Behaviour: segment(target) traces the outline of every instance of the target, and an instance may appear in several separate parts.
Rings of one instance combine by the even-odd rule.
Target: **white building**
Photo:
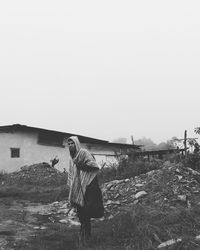
[[[54,166],[62,172],[64,168],[68,170],[69,151],[67,145],[64,147],[63,142],[64,138],[72,136],[73,134],[27,126],[18,124],[6,126],[0,126],[0,171],[3,170],[7,172],[10,172],[18,170],[23,166],[28,165],[44,162],[51,164],[51,160],[57,156],[59,162]],[[141,147],[135,145],[114,143],[110,143],[107,141],[83,136],[77,135],[83,147],[87,148],[94,156],[99,163],[108,162],[114,162],[116,154],[118,155],[127,154],[128,151],[133,150],[137,150]]]

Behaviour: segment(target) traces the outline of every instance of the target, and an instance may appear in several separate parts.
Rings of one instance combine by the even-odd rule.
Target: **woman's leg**
[[[85,232],[84,217],[84,212],[82,207],[78,206],[77,207],[77,215],[79,219],[80,225],[81,223],[80,230],[80,240],[83,241],[85,237]]]
[[[90,217],[86,217],[84,225],[85,225],[85,233],[86,239],[89,239],[91,236],[91,218]]]
[[[80,234],[81,240],[89,239],[91,235],[91,219],[87,214],[85,210],[85,208],[78,206],[77,209],[77,213],[79,220],[81,224],[80,230]]]

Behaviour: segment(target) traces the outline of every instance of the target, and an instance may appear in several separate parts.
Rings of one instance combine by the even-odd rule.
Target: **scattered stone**
[[[179,181],[180,180],[183,178],[183,177],[179,175],[177,175]]]
[[[143,187],[144,185],[140,183],[139,183],[134,186],[138,187]]]
[[[187,206],[190,210],[191,206],[191,203],[188,199],[187,201]]]
[[[5,186],[6,185],[14,185],[18,184],[22,185],[24,184],[41,185],[46,186],[55,185],[59,183],[59,185],[66,184],[67,182],[67,173],[60,172],[60,171],[55,168],[52,168],[48,163],[44,162],[36,164],[35,164],[28,166],[24,166],[18,171],[13,172],[6,175],[5,179],[3,181]]]
[[[109,200],[103,204],[106,206],[111,205],[113,202],[110,200]]]
[[[187,201],[187,196],[185,195],[178,195],[177,198],[179,200],[185,202]]]
[[[187,169],[194,175],[200,175],[200,172],[194,170],[190,168]]]
[[[117,199],[120,195],[121,194],[115,194],[117,195],[113,198]]]
[[[115,217],[112,215],[111,214],[108,218],[109,221],[111,219]]]
[[[200,240],[200,235],[199,235],[195,237],[195,240]]]
[[[141,191],[137,193],[136,192],[135,197],[136,199],[140,198],[148,194],[147,193],[146,191]]]
[[[103,221],[105,220],[105,217],[103,217],[98,220]]]
[[[158,246],[158,249],[160,249],[171,246],[177,243],[182,241],[182,239],[180,238],[176,239],[172,239],[162,243]]]
[[[44,226],[34,226],[33,228],[36,230],[45,230],[47,228]]]
[[[200,173],[191,169],[185,167],[181,164],[170,163],[169,160],[163,164],[162,163],[159,169],[150,171],[148,173],[133,177],[129,179],[121,180],[117,180],[105,183],[102,186],[104,203],[105,207],[105,218],[108,218],[111,214],[115,216],[119,210],[124,206],[131,204],[136,204],[139,202],[144,205],[149,199],[149,202],[154,203],[158,206],[162,206],[168,209],[174,207],[174,202],[178,200],[181,201],[180,205],[189,208],[198,202],[195,198],[195,194],[198,194],[200,190],[198,180],[195,178],[200,175]],[[119,201],[119,203],[114,203],[111,201]],[[109,188],[112,187],[112,190]]]
[[[113,186],[112,182],[110,185],[109,183],[106,187],[107,191]]]
[[[120,205],[120,201],[113,201],[112,204]]]

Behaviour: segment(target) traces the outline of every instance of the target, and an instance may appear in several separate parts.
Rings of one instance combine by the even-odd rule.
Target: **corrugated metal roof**
[[[61,134],[66,137],[74,136],[78,136],[80,142],[96,142],[103,143],[101,142],[108,143],[108,141],[98,139],[85,136],[75,134],[71,133],[64,132],[52,130],[42,128],[27,126],[28,125],[14,124],[13,125],[1,126],[0,127],[0,132],[10,131],[14,130],[26,131],[37,131],[50,132],[58,134]]]
[[[52,130],[35,127],[33,127],[25,125],[18,124],[14,124],[12,125],[0,126],[0,132],[6,132],[19,130],[17,131],[37,131],[54,133],[60,135],[62,134],[64,137],[77,136],[78,136],[79,139],[81,143],[92,143],[97,144],[97,143],[120,147],[125,148],[123,147],[132,148],[139,148],[142,146],[140,145],[126,144],[116,143],[112,143],[108,141],[94,138],[76,134],[71,133],[63,132]]]

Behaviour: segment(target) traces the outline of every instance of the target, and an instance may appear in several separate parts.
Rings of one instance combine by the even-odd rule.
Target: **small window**
[[[20,156],[20,148],[11,148],[11,158],[19,158]]]
[[[55,146],[64,147],[63,145],[63,141],[64,137],[62,133],[57,133],[49,131],[42,131],[39,133],[38,140],[38,144],[51,146]]]

